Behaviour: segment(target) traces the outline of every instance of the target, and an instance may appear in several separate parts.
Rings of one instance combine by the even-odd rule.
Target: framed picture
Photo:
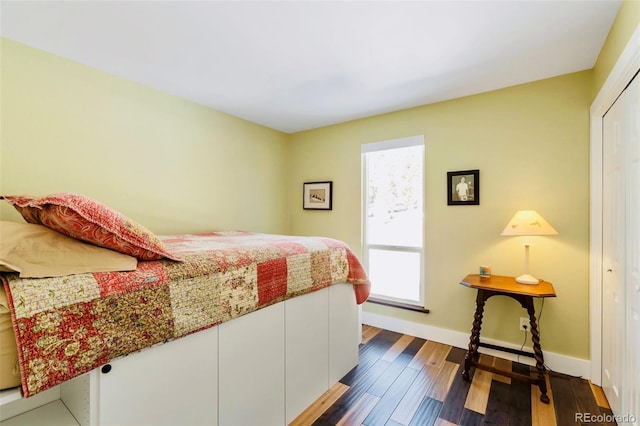
[[[480,199],[480,193],[479,170],[467,170],[461,171],[447,172],[447,205],[479,205]]]
[[[303,185],[303,209],[308,210],[332,210],[332,181],[327,181],[325,182],[305,182]]]

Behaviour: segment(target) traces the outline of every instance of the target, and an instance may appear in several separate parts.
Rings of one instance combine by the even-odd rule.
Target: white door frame
[[[636,29],[591,106],[590,111],[590,137],[591,141],[590,146],[590,341],[591,381],[597,385],[601,385],[602,381],[601,373],[602,361],[601,351],[602,341],[601,329],[602,319],[602,235],[603,227],[602,204],[602,183],[603,163],[602,152],[603,146],[602,123],[602,117],[624,89],[640,67],[640,24]]]

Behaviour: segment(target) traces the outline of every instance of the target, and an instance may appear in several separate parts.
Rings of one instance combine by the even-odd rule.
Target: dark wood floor
[[[387,425],[391,426],[464,425],[531,425],[551,426],[578,425],[583,423],[576,418],[576,413],[588,413],[593,416],[612,413],[601,389],[585,380],[551,372],[547,376],[550,404],[540,403],[538,387],[485,371],[471,369],[471,382],[463,381],[461,374],[464,357],[464,350],[446,345],[364,325],[363,330],[363,343],[360,348],[359,364],[296,419],[290,425]],[[483,362],[524,374],[534,374],[530,366],[481,354]],[[588,422],[589,425],[610,424]]]

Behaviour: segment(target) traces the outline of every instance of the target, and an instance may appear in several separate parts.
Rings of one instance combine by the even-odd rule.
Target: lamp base
[[[534,284],[539,284],[540,280],[528,274],[522,274],[524,275],[519,276],[515,279],[517,283],[536,285]]]

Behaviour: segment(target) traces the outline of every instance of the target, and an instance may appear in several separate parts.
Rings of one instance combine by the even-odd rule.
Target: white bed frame
[[[322,290],[284,301],[209,329],[114,360],[108,373],[104,367],[59,385],[59,398],[82,426],[130,425],[287,425],[358,363],[358,345],[361,339],[359,313],[352,284],[336,284]],[[29,399],[14,400],[10,411],[16,411],[15,403],[27,403]]]

